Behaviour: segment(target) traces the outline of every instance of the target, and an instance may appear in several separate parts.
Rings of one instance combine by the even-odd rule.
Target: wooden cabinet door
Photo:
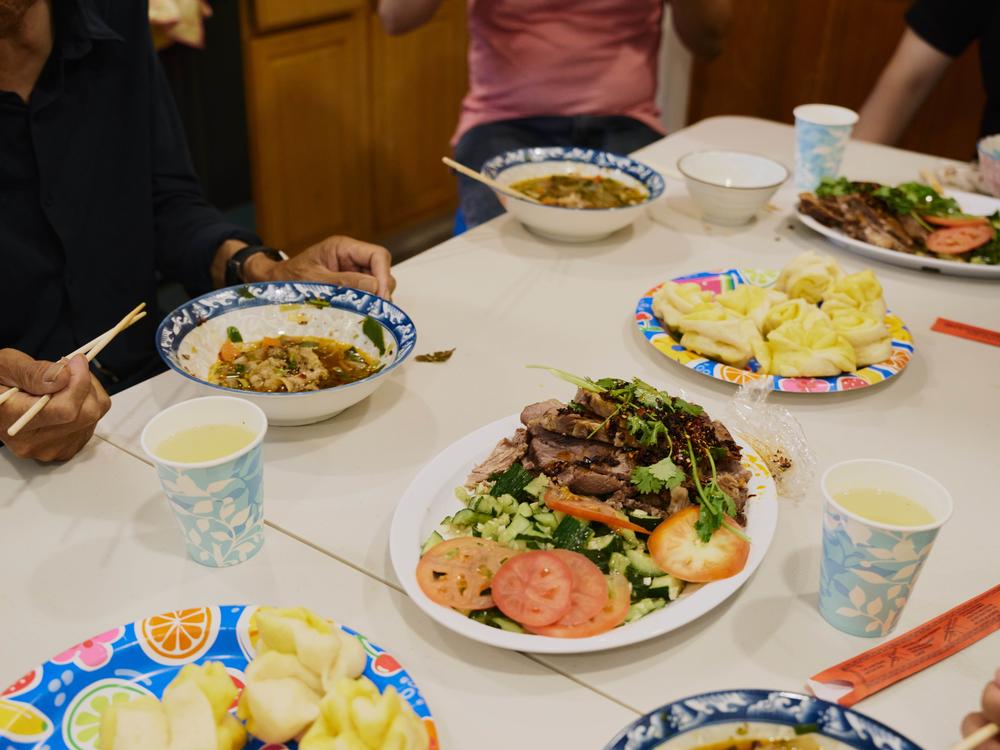
[[[308,23],[359,9],[364,6],[364,0],[253,0],[254,28],[258,31],[265,32]]]
[[[714,115],[733,114],[749,115],[792,123],[792,109],[799,103],[820,102],[839,104],[857,110],[862,105],[897,44],[905,26],[904,16],[912,0],[760,0],[734,3],[734,23],[722,55],[710,62],[695,62],[689,101],[689,123]],[[904,148],[966,160],[973,155],[985,98],[978,66],[978,46],[973,47],[954,63],[910,125],[899,145]]]
[[[244,17],[244,53],[257,228],[263,240],[293,254],[333,233],[364,237],[370,235],[370,175],[366,151],[369,140],[368,76],[366,62],[368,13],[358,12],[335,20],[258,37],[251,33],[249,19]]]
[[[373,135],[372,139],[374,223],[376,234],[384,235],[416,222],[451,210],[457,203],[455,179],[441,162],[441,157],[451,153],[449,142],[457,124],[461,101],[467,86],[466,57],[467,42],[464,0],[446,0],[432,21],[418,30],[400,37],[386,36],[375,17],[371,30]]]

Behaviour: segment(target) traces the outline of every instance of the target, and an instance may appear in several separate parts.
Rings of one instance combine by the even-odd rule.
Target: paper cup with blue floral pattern
[[[888,634],[894,628],[941,528],[951,516],[953,506],[950,494],[944,486],[923,472],[896,462],[872,459],[861,459],[834,464],[823,474],[821,484],[824,496],[822,552],[819,609],[824,618],[838,629],[856,636],[879,637]],[[934,522],[919,526],[903,526],[875,522],[843,508],[835,499],[841,492],[863,488],[896,492],[918,503],[930,513]]]
[[[814,190],[824,176],[835,177],[838,173],[846,146],[858,117],[857,113],[847,108],[824,104],[806,104],[794,108],[796,149],[795,154],[795,172],[796,186],[803,190]]]
[[[186,401],[168,408],[152,418],[143,431],[141,441],[144,450],[154,463],[163,488],[181,530],[189,555],[197,562],[210,567],[226,567],[242,563],[256,554],[264,543],[262,442],[267,428],[267,417],[258,406],[244,399],[228,397],[207,397]],[[254,437],[250,444],[235,452],[211,461],[196,463],[180,463],[166,460],[157,454],[158,447],[168,438],[184,430],[196,427],[221,424],[245,427]]]

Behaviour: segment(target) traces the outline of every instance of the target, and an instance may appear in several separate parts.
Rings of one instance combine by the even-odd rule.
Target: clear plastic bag
[[[729,406],[728,418],[724,422],[732,431],[744,437],[766,462],[775,480],[779,495],[791,499],[802,497],[809,489],[815,475],[816,461],[809,447],[802,427],[786,408],[767,402],[767,397],[771,392],[769,378],[759,378],[748,382],[740,387]]]

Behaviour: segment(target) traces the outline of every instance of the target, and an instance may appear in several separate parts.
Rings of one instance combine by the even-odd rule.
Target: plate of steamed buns
[[[674,361],[716,379],[737,384],[767,377],[774,391],[825,393],[858,389],[881,383],[901,373],[914,353],[912,336],[900,318],[888,310],[880,283],[871,269],[849,275],[829,256],[810,251],[800,255],[780,270],[737,268],[693,274],[672,279],[647,291],[636,305],[635,320],[640,332],[655,348]]]

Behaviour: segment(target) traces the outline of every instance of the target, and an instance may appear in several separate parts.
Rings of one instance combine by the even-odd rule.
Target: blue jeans
[[[455,147],[456,160],[478,171],[492,157],[510,150],[539,147],[574,147],[591,148],[625,155],[659,139],[663,136],[640,121],[624,116],[582,116],[564,117],[546,116],[493,122],[474,127],[463,134]],[[460,207],[467,227],[472,228],[501,214],[504,210],[492,191],[480,183],[459,175]]]

